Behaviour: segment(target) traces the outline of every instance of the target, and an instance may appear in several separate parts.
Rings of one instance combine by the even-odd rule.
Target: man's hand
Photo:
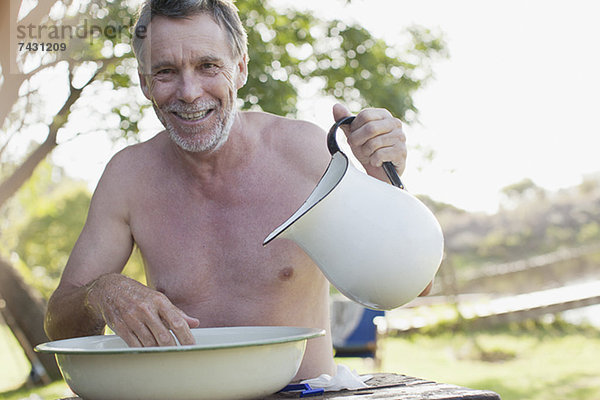
[[[368,174],[383,180],[388,181],[380,167],[386,161],[392,161],[399,175],[404,171],[407,152],[405,143],[406,139],[402,129],[402,122],[393,116],[386,109],[365,109],[358,113],[350,125],[341,125],[348,139],[348,143],[353,153],[365,168]],[[336,104],[333,109],[333,113],[335,121],[351,115],[349,111],[342,104]]]
[[[101,276],[90,284],[88,286],[85,305],[101,315],[108,326],[130,346],[135,347],[177,345],[170,329],[182,345],[196,343],[189,329],[199,326],[199,321],[189,316],[172,304],[165,295],[149,288],[136,281],[119,274],[112,273]]]

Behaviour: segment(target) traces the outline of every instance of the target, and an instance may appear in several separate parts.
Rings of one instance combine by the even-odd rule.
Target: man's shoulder
[[[117,186],[123,188],[134,186],[135,182],[139,182],[141,177],[149,173],[161,158],[161,154],[164,144],[164,135],[161,133],[147,141],[127,146],[114,154],[106,166],[100,182],[112,186]]]
[[[276,115],[267,112],[257,111],[244,111],[242,113],[245,119],[254,126],[262,128],[278,128],[284,130],[299,128],[304,128],[310,131],[323,131],[317,125],[309,121]]]
[[[131,145],[124,148],[115,153],[107,165],[115,169],[126,169],[130,171],[134,171],[138,169],[144,169],[148,163],[153,161],[156,162],[156,159],[164,149],[164,144],[165,140],[164,133],[160,133],[149,140]]]
[[[288,166],[295,165],[301,170],[310,175],[321,175],[323,166],[328,162],[330,157],[327,149],[325,132],[317,125],[311,122],[278,116],[266,113],[246,113],[246,117],[257,129],[261,137],[261,144],[278,155]]]
[[[318,145],[325,139],[325,132],[317,125],[311,122],[303,120],[279,116],[273,114],[262,112],[244,112],[244,116],[249,123],[254,126],[263,138],[276,143],[285,143],[289,144],[295,142],[302,147],[314,145]]]

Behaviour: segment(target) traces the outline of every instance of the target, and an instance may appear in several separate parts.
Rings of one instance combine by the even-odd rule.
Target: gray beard
[[[223,119],[218,120],[209,137],[207,133],[203,133],[205,141],[195,140],[196,136],[202,133],[191,130],[189,133],[190,139],[179,134],[173,126],[163,115],[161,111],[153,104],[157,116],[161,122],[165,127],[168,134],[171,140],[182,149],[189,152],[200,153],[198,152],[210,153],[219,149],[227,140],[232,127],[235,120],[235,116],[237,111],[234,106]]]

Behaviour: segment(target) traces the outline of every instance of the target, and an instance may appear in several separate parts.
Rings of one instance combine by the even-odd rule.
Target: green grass
[[[19,346],[17,341],[7,326],[0,324],[0,391],[10,390],[19,387],[24,381],[30,369],[29,363],[22,350]]]
[[[485,331],[445,333],[434,336],[415,334],[402,338],[388,338],[382,342],[382,371],[399,373],[462,386],[495,391],[505,400],[544,400],[551,399],[600,400],[600,332],[590,329],[580,330],[570,329],[566,331],[548,326],[536,326],[531,329]],[[362,373],[367,373],[373,370],[360,359],[341,359],[340,361]]]
[[[422,333],[407,335],[403,337],[389,337],[380,341],[382,360],[381,371],[399,373],[472,388],[492,390],[500,394],[503,400],[546,400],[551,399],[600,400],[600,332],[591,328],[578,328],[558,322],[551,325],[532,323],[508,326],[500,329],[471,331],[467,330],[453,332],[449,330],[435,333]],[[15,350],[7,347],[8,341],[0,337],[0,388],[6,388],[8,380],[12,379],[13,388],[23,382],[29,367],[19,369],[7,366],[15,360]],[[56,399],[66,396],[66,386],[62,381],[33,391],[25,389],[0,393],[0,400],[22,400]],[[336,361],[347,365],[361,373],[375,372],[373,365],[364,360],[343,358]],[[1,335],[6,336],[7,330],[0,330]]]
[[[53,400],[65,398],[73,396],[72,392],[69,390],[67,385],[62,380],[45,386],[32,389],[26,388],[22,388],[4,393],[0,393],[0,399],[5,400]]]
[[[65,397],[69,392],[67,385],[63,382],[56,382],[41,388],[30,388],[26,387],[25,383],[30,370],[30,364],[21,348],[7,326],[0,324],[0,400],[18,400],[25,399],[29,400],[52,399],[52,400]]]

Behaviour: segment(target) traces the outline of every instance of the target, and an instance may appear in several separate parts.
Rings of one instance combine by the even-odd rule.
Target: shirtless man
[[[151,35],[134,43],[139,64],[142,89],[166,129],[149,141],[126,148],[110,160],[94,194],[86,223],[65,268],[60,284],[49,301],[45,328],[51,340],[102,333],[106,324],[131,346],[174,345],[170,329],[182,344],[194,343],[190,328],[223,326],[274,325],[326,328],[327,336],[310,340],[297,379],[335,373],[329,323],[328,282],[309,257],[291,241],[280,240],[263,247],[261,241],[308,197],[330,160],[323,131],[315,125],[259,112],[238,112],[235,105],[237,91],[245,84],[247,75],[247,40],[234,6],[227,0],[194,0],[178,2],[180,10],[169,9],[175,2],[152,0],[152,17],[147,4],[138,24],[146,24]],[[364,109],[346,131],[352,150],[370,175],[388,181],[380,167],[383,161],[392,161],[400,174],[404,168],[406,151],[401,123],[383,109]],[[120,274],[135,244],[140,248],[145,264],[148,287]],[[333,108],[335,121],[350,114],[342,105]]]

